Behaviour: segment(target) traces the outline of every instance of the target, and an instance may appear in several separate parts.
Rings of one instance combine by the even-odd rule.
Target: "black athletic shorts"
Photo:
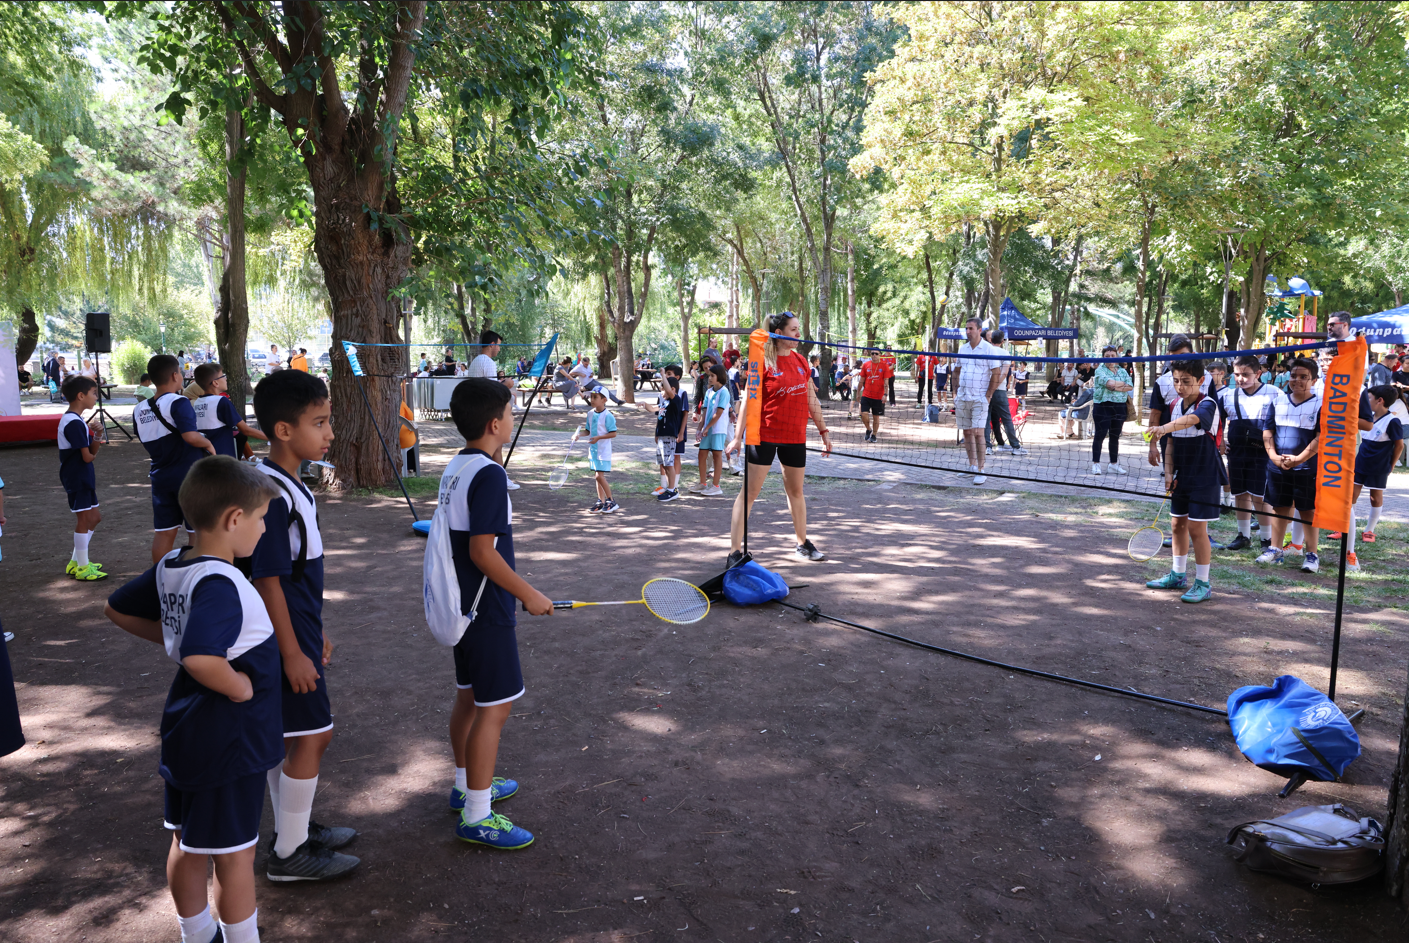
[[[1299,511],[1313,511],[1315,507],[1316,487],[1316,472],[1315,468],[1284,470],[1275,466],[1269,461],[1267,468],[1267,489],[1265,501],[1274,508],[1294,507]]]
[[[877,416],[883,416],[885,411],[885,404],[882,399],[870,398],[863,395],[860,399],[860,412],[864,413],[870,412]]]
[[[804,468],[806,463],[806,444],[785,444],[761,443],[759,446],[746,446],[746,461],[750,464],[772,466],[775,456],[783,467]]]

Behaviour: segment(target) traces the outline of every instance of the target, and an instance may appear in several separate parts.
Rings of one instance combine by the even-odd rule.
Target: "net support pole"
[[[357,386],[363,398],[371,420],[382,448],[413,517],[414,522],[420,520],[393,459],[386,441],[383,437],[363,385],[360,377],[354,377],[358,381]]]
[[[522,414],[514,435],[503,461],[503,467],[507,468],[522,429],[535,399],[543,385],[546,376],[540,378],[533,390]],[[567,404],[569,412],[571,412],[571,403],[569,400]]]
[[[1347,558],[1350,533],[1346,532],[1342,537],[1339,564],[1335,617],[1327,698],[1334,702],[1336,690],[1339,656],[1341,641]],[[1353,531],[1355,524],[1352,508],[1352,514],[1350,526]]]
[[[743,455],[741,456],[744,469],[743,480],[743,512],[742,551],[744,555],[748,556],[748,523],[751,510],[751,506],[748,498],[749,488],[749,467],[747,446],[742,446]]]

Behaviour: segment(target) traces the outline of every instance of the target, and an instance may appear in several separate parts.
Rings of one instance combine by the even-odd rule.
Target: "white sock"
[[[266,773],[266,778],[275,820],[275,833],[279,833],[280,813],[280,779],[283,768],[283,762]]]
[[[258,909],[246,920],[231,924],[222,921],[220,925],[225,943],[259,943],[259,933],[257,925]]]
[[[1240,519],[1237,523],[1239,534],[1244,537],[1250,538],[1251,530],[1251,518],[1246,519]]]
[[[1188,554],[1182,555],[1174,555],[1172,558],[1172,572],[1183,575],[1187,570]]]
[[[1347,552],[1354,555],[1356,547],[1356,529],[1354,520],[1352,517],[1351,525],[1348,531],[1343,534],[1343,539],[1347,541]]]
[[[89,565],[88,551],[93,531],[83,533],[75,532],[73,536],[74,547],[72,559],[80,568]]]
[[[1381,516],[1382,507],[1378,507],[1372,506],[1370,510],[1367,524],[1365,530],[1373,532]]]
[[[669,480],[667,475],[663,473],[660,477],[660,486],[663,488],[668,488],[669,484]]]
[[[1292,524],[1292,543],[1299,546],[1304,546],[1304,531],[1300,516],[1300,511],[1295,511],[1296,519]]]
[[[209,943],[214,938],[216,931],[216,925],[208,907],[198,915],[189,918],[177,917],[180,930],[182,943]]]
[[[466,823],[474,823],[488,818],[491,812],[491,802],[492,788],[480,790],[467,789],[467,799],[463,815]]]
[[[455,787],[463,791],[468,791],[467,780],[467,772],[465,767],[457,767],[455,771]]]
[[[318,780],[316,776],[310,779],[293,779],[281,773],[280,787],[281,829],[274,852],[281,858],[287,858],[308,838],[308,825]]]
[[[1205,582],[1209,582],[1209,573],[1211,564],[1195,564],[1196,573],[1196,580]]]

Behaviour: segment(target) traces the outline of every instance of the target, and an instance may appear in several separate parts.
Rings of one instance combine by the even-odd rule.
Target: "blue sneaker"
[[[1177,589],[1181,590],[1186,588],[1187,580],[1186,574],[1171,571],[1163,577],[1159,579],[1149,581],[1145,584],[1147,588],[1156,589]]]
[[[455,828],[455,833],[458,838],[469,843],[481,845],[502,850],[516,850],[526,847],[534,841],[533,835],[523,828],[516,826],[503,816],[497,813],[492,813],[488,818],[475,823],[467,823],[461,820]]]
[[[1205,601],[1211,597],[1211,586],[1209,582],[1196,579],[1192,588],[1191,588],[1181,596],[1181,601],[1187,603],[1199,603]]]
[[[499,777],[493,777],[491,788],[491,802],[497,802],[511,797],[517,793],[519,785],[516,781]],[[463,812],[467,799],[467,793],[457,787],[452,786],[449,805],[451,812]]]

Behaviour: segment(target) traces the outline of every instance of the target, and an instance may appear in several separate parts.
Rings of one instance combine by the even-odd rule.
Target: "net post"
[[[1328,698],[1334,702],[1335,698],[1339,656],[1341,640],[1347,558],[1350,537],[1348,532],[1343,534],[1339,559],[1339,567],[1333,639],[1328,690]],[[1353,512],[1350,527],[1355,527]]]
[[[746,445],[743,449],[742,463],[744,467],[743,482],[743,519],[742,552],[746,557],[748,553],[748,524],[751,507],[747,496],[749,487],[748,478],[749,463],[747,459],[747,448]]]

